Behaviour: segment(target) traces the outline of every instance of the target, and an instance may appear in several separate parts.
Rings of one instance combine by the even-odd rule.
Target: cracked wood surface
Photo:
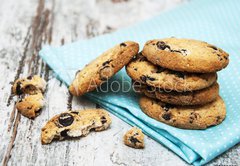
[[[143,150],[137,150],[124,146],[122,142],[122,137],[124,133],[130,126],[119,119],[112,115],[113,122],[110,129],[99,133],[92,132],[89,135],[78,140],[54,142],[50,145],[41,145],[40,140],[40,132],[43,125],[54,115],[69,109],[82,109],[100,107],[84,98],[76,99],[69,94],[67,88],[59,81],[55,78],[54,74],[38,56],[38,52],[44,44],[49,44],[57,46],[72,42],[78,40],[90,38],[99,35],[112,32],[120,28],[125,27],[148,18],[157,14],[162,11],[172,8],[182,3],[187,3],[187,0],[154,0],[148,1],[140,0],[136,1],[130,0],[76,0],[72,1],[64,0],[59,1],[51,0],[26,0],[22,1],[10,0],[1,0],[0,11],[0,31],[1,35],[0,40],[0,102],[1,106],[0,135],[1,142],[0,147],[0,160],[2,165],[113,165],[186,165],[186,163],[166,148],[146,136],[146,148]],[[40,74],[48,83],[45,95],[47,103],[41,114],[33,121],[21,116],[16,110],[15,105],[16,98],[11,93],[11,85],[17,79],[31,74]],[[239,153],[240,151],[240,145],[236,146],[210,163],[209,165],[240,165]]]

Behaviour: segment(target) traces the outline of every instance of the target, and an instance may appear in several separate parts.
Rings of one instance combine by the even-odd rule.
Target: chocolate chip
[[[101,65],[104,66],[108,64],[114,60],[107,60],[109,61],[106,61]]]
[[[34,106],[30,106],[26,108],[29,110],[33,108],[33,107]]]
[[[147,80],[153,81],[157,80],[156,79],[152,77],[146,76],[145,77],[144,75],[139,78],[144,82],[148,81]]]
[[[125,43],[121,43],[120,46],[126,47],[127,45]]]
[[[21,89],[21,82],[19,82],[21,81],[17,82],[16,89],[16,93],[17,95],[21,95],[23,93]]]
[[[181,51],[180,49],[181,54],[186,56],[187,54],[187,50],[186,49],[182,49]]]
[[[168,73],[173,74],[180,78],[184,79],[185,78],[185,74],[181,72],[173,71],[171,71]]]
[[[223,59],[221,55],[219,54],[217,54],[219,60],[222,61]]]
[[[174,106],[170,104],[166,104],[163,106],[162,107],[166,112],[170,110],[168,109],[174,108]]]
[[[135,145],[137,144],[135,143],[141,143],[138,139],[132,136],[129,138],[129,141]]]
[[[190,117],[189,122],[190,123],[192,124],[194,120],[192,117]]]
[[[134,68],[135,71],[137,71],[137,68]]]
[[[104,67],[100,69],[99,74],[100,72],[100,78],[102,81],[106,81],[109,77],[109,75],[111,75],[113,71],[111,70],[110,66],[104,66]]]
[[[182,49],[181,52],[186,52],[187,50],[186,49]]]
[[[147,90],[149,91],[153,91],[152,87],[151,86],[147,86]]]
[[[32,76],[28,76],[27,79],[30,80],[34,77]]]
[[[171,118],[171,114],[170,113],[166,113],[162,115],[162,118],[166,120],[167,121],[169,121]]]
[[[199,113],[191,112],[189,119],[189,123],[194,123],[192,122],[196,119],[201,115],[197,114]]]
[[[144,76],[140,76],[140,79],[144,82],[146,82],[147,79],[146,76],[142,75]]]
[[[157,47],[162,50],[169,49],[170,51],[170,46],[166,44],[166,43],[162,41],[158,41],[157,43]]]
[[[147,76],[146,79],[151,81],[155,81],[157,79],[152,77]]]
[[[34,89],[34,87],[30,85],[26,85],[28,86],[25,86],[25,90],[29,90],[30,91]]]
[[[176,52],[181,54],[185,56],[187,55],[187,50],[186,49],[182,49],[180,50],[169,50],[172,52]]]
[[[101,123],[104,124],[108,121],[107,120],[106,117],[102,116],[101,119]]]
[[[74,119],[72,115],[68,113],[64,113],[60,115],[58,120],[61,125],[65,126],[69,126],[73,123]]]
[[[217,116],[216,120],[217,124],[221,118],[220,116]]]
[[[65,137],[69,137],[67,133],[69,130],[70,129],[67,129],[60,132],[60,134],[61,136],[67,138]]]

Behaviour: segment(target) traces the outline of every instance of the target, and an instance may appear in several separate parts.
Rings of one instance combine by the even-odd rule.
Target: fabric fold
[[[240,97],[240,87],[239,89],[240,75],[239,67],[240,61],[240,57],[238,53],[240,49],[240,35],[239,31],[240,23],[240,2],[236,0],[227,1],[223,0],[203,0],[199,1],[192,1],[181,6],[175,9],[156,16],[151,19],[121,30],[115,32],[111,34],[104,35],[88,40],[82,40],[59,47],[46,46],[40,51],[40,55],[43,59],[53,70],[58,78],[63,81],[68,86],[73,79],[76,71],[80,69],[103,52],[118,43],[128,40],[132,40],[138,42],[141,48],[148,39],[161,38],[174,36],[180,38],[190,38],[202,40],[218,46],[230,54],[230,63],[228,67],[218,73],[218,81],[220,85],[220,94],[226,103],[227,111],[227,117],[220,125],[203,130],[188,130],[180,129],[166,125],[151,118],[144,114],[139,107],[138,102],[138,96],[131,88],[131,81],[124,69],[119,72],[106,83],[101,86],[102,90],[106,90],[108,92],[96,91],[86,94],[89,99],[97,103],[115,115],[131,125],[139,126],[149,136],[158,142],[170,149],[188,163],[196,165],[201,165],[206,163],[227,150],[236,144],[240,142],[240,117],[239,110],[240,104],[238,100]],[[114,81],[116,85],[110,87]],[[113,88],[120,88],[117,92]]]

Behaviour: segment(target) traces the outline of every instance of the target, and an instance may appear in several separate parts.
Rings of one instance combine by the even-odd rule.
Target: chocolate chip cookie
[[[146,97],[141,97],[139,103],[142,110],[142,111],[150,117],[167,124],[173,126],[180,128],[187,129],[204,129],[208,127],[220,124],[225,118],[226,114],[226,108],[224,102],[220,96],[218,96],[216,100],[212,102],[202,106],[176,106],[164,103],[157,100]]]
[[[41,136],[41,140],[42,144],[47,144],[51,143],[54,139],[58,140],[62,140],[68,138],[76,138],[81,136],[85,136],[91,131],[102,131],[106,129],[110,126],[111,122],[111,119],[109,115],[105,110],[101,109],[88,109],[90,110],[74,111],[68,111],[55,116],[49,120],[46,124],[42,129]]]
[[[45,102],[44,101],[43,95],[40,93],[32,95],[22,95],[20,99],[16,104],[16,107],[17,109],[22,115],[31,119],[33,119],[40,114],[40,112],[43,107]]]
[[[13,85],[12,90],[13,94],[17,95],[28,94],[35,94],[42,93],[44,92],[46,88],[46,84],[45,80],[38,76],[39,75],[33,75],[35,76],[30,76],[26,78],[22,78],[15,81]]]
[[[127,41],[125,42],[117,45],[105,52],[97,58],[76,74],[76,76],[69,88],[70,91],[72,95],[76,96],[80,96],[95,89],[100,85],[111,77],[128,63],[132,58],[134,56],[138,53],[139,49],[139,44],[131,41]]]
[[[140,149],[144,148],[144,135],[140,129],[136,127],[131,128],[129,131],[128,130],[125,134],[123,138],[124,144],[130,147],[137,148],[135,149]]]
[[[145,84],[142,84],[138,82],[133,82],[133,87],[136,92],[138,92],[142,93],[147,96],[151,98],[153,98],[161,100],[163,102],[171,104],[180,105],[202,105],[213,101],[218,97],[219,93],[219,87],[218,83],[215,83],[209,87],[201,90],[191,91],[185,92],[179,93],[181,92],[171,91],[165,91],[161,89],[149,86]]]
[[[229,62],[229,57],[228,53],[217,47],[208,43],[201,41],[190,39],[167,38],[165,39],[159,39],[147,41],[143,49],[142,54],[150,61],[154,64],[159,65],[162,67],[177,71],[187,72],[206,73],[219,71],[227,66]]]
[[[217,74],[215,73],[209,73],[201,74],[193,73],[179,72],[160,67],[161,66],[154,65],[150,62],[140,53],[136,58],[129,63],[126,67],[127,74],[134,80],[148,85],[166,90],[173,90],[179,92],[190,91],[202,89],[211,86],[217,79]]]

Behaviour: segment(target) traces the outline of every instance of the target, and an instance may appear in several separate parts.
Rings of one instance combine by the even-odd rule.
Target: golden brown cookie
[[[44,105],[44,99],[42,94],[40,93],[32,95],[23,95],[21,99],[16,103],[16,107],[17,109],[22,115],[31,119],[33,119],[40,114],[40,112]]]
[[[144,148],[144,135],[140,129],[136,127],[131,128],[129,131],[128,130],[125,134],[123,138],[124,144],[130,147],[137,148],[135,149],[140,149]]]
[[[126,41],[126,42],[119,44],[108,50],[101,55],[76,74],[76,76],[69,88],[70,91],[72,95],[76,96],[80,96],[95,89],[100,85],[111,77],[127,64],[132,58],[134,56],[138,53],[139,47],[138,43],[137,43],[130,41]]]
[[[28,94],[35,94],[42,93],[44,92],[46,88],[46,84],[45,80],[38,76],[39,75],[33,75],[35,76],[30,76],[26,78],[22,78],[15,81],[13,85],[12,90],[13,94],[17,95]]]
[[[187,72],[206,73],[215,72],[220,70],[224,68],[228,65],[229,61],[229,55],[221,49],[214,46],[205,42],[191,39],[165,38],[167,39],[159,39],[147,41],[143,49],[142,53],[148,60],[154,64],[159,65],[162,67],[177,71]]]
[[[213,101],[218,97],[219,93],[219,87],[218,83],[216,83],[207,88],[200,90],[184,92],[169,91],[165,91],[161,89],[149,86],[145,84],[142,84],[138,82],[133,82],[133,87],[136,92],[138,92],[142,93],[147,96],[152,98],[161,100],[163,102],[176,105],[202,105]]]
[[[190,91],[202,89],[211,86],[217,79],[217,74],[215,73],[211,73],[201,74],[193,73],[179,72],[166,69],[159,66],[154,65],[151,63],[143,56],[142,56],[140,52],[136,58],[129,63],[126,67],[127,74],[134,80],[148,85],[166,90],[173,90],[179,92]]]
[[[142,111],[150,117],[167,124],[173,126],[180,128],[187,129],[204,129],[208,127],[220,124],[225,118],[226,114],[226,108],[224,102],[220,96],[218,96],[216,100],[212,102],[205,105],[199,106],[176,106],[164,103],[157,100],[146,97],[141,97],[139,103],[142,110]]]
[[[62,140],[68,138],[76,138],[81,136],[85,136],[91,131],[101,131],[106,129],[110,126],[111,122],[111,119],[109,115],[105,110],[101,109],[88,109],[90,110],[74,111],[68,111],[55,116],[49,120],[43,128],[42,127],[41,140],[42,144],[47,144],[51,143],[54,139],[58,140]]]

